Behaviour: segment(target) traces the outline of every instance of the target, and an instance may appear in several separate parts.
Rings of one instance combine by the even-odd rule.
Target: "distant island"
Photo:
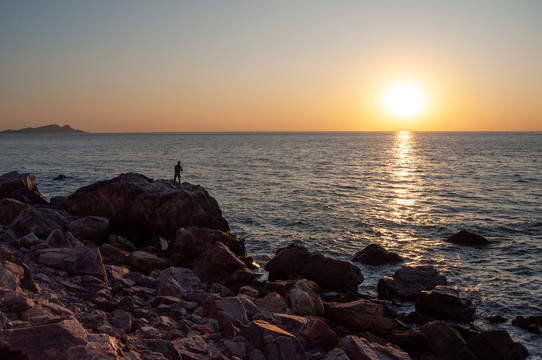
[[[74,129],[68,125],[60,126],[56,124],[53,124],[34,128],[30,127],[17,130],[13,130],[7,129],[9,130],[0,131],[0,134],[67,134],[82,133],[86,133],[85,131]]]

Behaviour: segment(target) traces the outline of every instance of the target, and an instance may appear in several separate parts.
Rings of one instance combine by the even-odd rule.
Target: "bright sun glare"
[[[392,85],[386,89],[381,98],[381,104],[386,112],[395,117],[403,119],[408,119],[419,115],[424,111],[427,106],[427,94],[421,86],[412,82],[400,82]]]

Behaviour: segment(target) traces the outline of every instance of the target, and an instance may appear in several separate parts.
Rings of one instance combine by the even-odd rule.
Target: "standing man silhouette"
[[[177,184],[176,180],[177,180],[178,177],[178,183],[180,186],[181,182],[181,171],[183,171],[180,160],[174,167],[174,183]]]

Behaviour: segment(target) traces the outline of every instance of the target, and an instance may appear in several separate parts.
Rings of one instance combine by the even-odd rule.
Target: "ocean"
[[[173,179],[173,167],[181,158],[183,166],[182,180],[205,187],[218,202],[235,235],[246,240],[248,252],[263,266],[279,248],[295,242],[332,257],[347,260],[370,243],[376,243],[400,254],[408,265],[431,264],[447,277],[450,285],[475,302],[480,319],[475,324],[483,329],[504,328],[528,347],[534,359],[542,352],[542,337],[511,326],[510,321],[516,316],[542,315],[542,133],[422,132],[378,133],[182,133],[38,135],[0,135],[0,174],[15,170],[35,173],[40,192],[47,197],[67,196],[80,187],[127,172],[137,172],[152,178]],[[485,248],[460,247],[443,241],[450,235],[464,229],[483,235],[494,242]],[[400,265],[377,267],[359,265],[366,279],[359,290],[375,296],[379,277],[392,274]],[[504,325],[490,325],[482,318],[497,313],[509,319]],[[53,180],[60,174],[67,176],[66,180]],[[412,304],[404,304],[404,310],[412,309]]]

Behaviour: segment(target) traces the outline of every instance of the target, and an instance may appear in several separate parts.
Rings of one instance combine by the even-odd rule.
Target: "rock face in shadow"
[[[0,176],[0,199],[7,198],[11,198],[26,203],[47,205],[50,203],[39,193],[34,174],[30,173],[21,174],[16,171],[14,171]]]
[[[110,219],[110,232],[124,235],[131,239],[138,241],[156,236],[172,238],[177,230],[182,227],[194,226],[229,231],[229,225],[224,218],[216,200],[202,187],[185,183],[180,187],[164,180],[152,180],[140,174],[129,173],[122,174],[114,179],[103,181],[81,188],[58,204],[58,208],[67,211],[74,216],[100,216]]]
[[[447,281],[445,277],[439,274],[437,270],[431,266],[403,266],[394,273],[391,277],[387,276],[380,279],[377,288],[379,298],[386,299],[415,300],[421,291],[426,290],[431,290],[438,285],[447,285]]]
[[[475,308],[471,300],[460,298],[458,292],[455,290],[446,286],[437,286],[434,290],[428,291],[421,291],[418,299],[416,303],[416,310],[421,313],[432,316],[437,319],[465,322],[471,322],[475,313]]]
[[[394,263],[404,262],[403,258],[399,254],[395,253],[389,251],[383,247],[377,244],[370,244],[365,248],[355,254],[352,260],[354,262],[360,262],[364,264],[376,266]]]
[[[270,277],[274,276],[278,278],[290,279],[301,278],[305,278],[313,281],[320,285],[330,289],[347,290],[351,290],[356,291],[359,284],[363,281],[363,277],[359,268],[346,261],[338,260],[326,257],[318,253],[311,253],[305,248],[296,244],[292,244],[285,248],[279,249],[274,257],[266,264],[265,269],[270,272]]]
[[[448,237],[446,241],[457,245],[466,246],[483,246],[488,244],[491,242],[482,236],[468,231],[463,230]]]

